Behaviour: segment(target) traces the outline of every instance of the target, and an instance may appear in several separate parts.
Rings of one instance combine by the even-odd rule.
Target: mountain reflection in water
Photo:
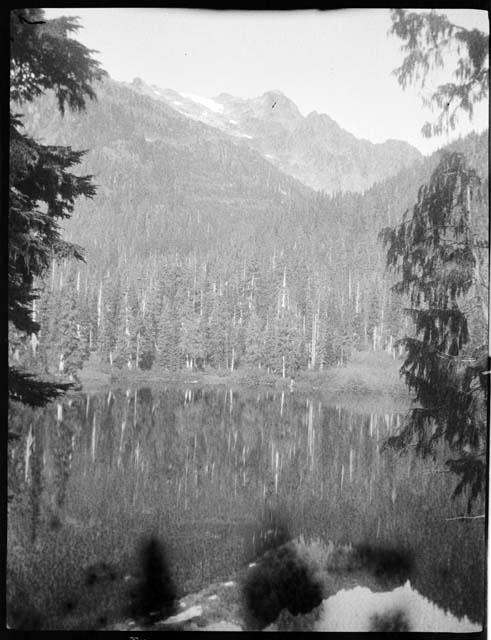
[[[86,611],[86,625],[92,624],[97,606],[116,612],[126,592],[117,581],[86,586],[85,569],[103,561],[114,568],[121,582],[137,574],[135,551],[139,538],[154,534],[165,542],[172,575],[180,593],[189,592],[228,575],[256,557],[267,531],[257,530],[269,509],[282,509],[290,535],[354,545],[373,544],[408,550],[414,560],[410,576],[411,587],[443,609],[479,624],[484,613],[484,520],[446,520],[465,512],[465,499],[450,500],[455,480],[444,468],[445,451],[435,460],[422,460],[412,453],[402,456],[392,451],[380,451],[383,440],[400,426],[404,413],[361,413],[337,406],[326,406],[317,398],[275,391],[168,387],[157,391],[146,388],[89,395],[80,394],[37,410],[26,409],[11,415],[10,425],[21,437],[12,443],[9,462],[9,491],[13,496],[8,510],[8,591],[19,595],[35,609],[45,611],[48,625],[69,625],[63,603],[68,599],[77,611]]]

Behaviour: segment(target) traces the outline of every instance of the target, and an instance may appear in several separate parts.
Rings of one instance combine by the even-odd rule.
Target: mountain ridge
[[[329,193],[348,191],[364,191],[375,183],[397,173],[399,169],[423,158],[422,154],[407,142],[392,139],[377,143],[358,138],[338,125],[329,115],[313,111],[304,117],[294,102],[278,89],[270,90],[254,98],[240,98],[223,92],[214,98],[206,98],[146,84],[140,79],[136,79],[131,83],[122,83],[133,90],[165,103],[187,117],[198,120],[243,140],[285,173],[299,180],[311,188]]]

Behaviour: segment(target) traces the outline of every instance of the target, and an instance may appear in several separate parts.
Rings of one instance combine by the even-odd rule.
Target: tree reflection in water
[[[396,548],[412,552],[411,584],[423,595],[458,616],[481,620],[484,604],[484,529],[480,520],[448,522],[466,511],[466,495],[451,499],[458,480],[445,468],[445,447],[435,448],[435,458],[422,458],[412,451],[402,458],[392,450],[381,451],[384,440],[396,432],[405,415],[385,412],[365,414],[339,406],[327,406],[320,399],[301,395],[198,388],[182,388],[114,390],[107,394],[77,395],[64,402],[61,422],[55,404],[36,410],[27,409],[12,416],[11,427],[22,435],[10,445],[9,492],[15,495],[9,506],[8,536],[8,562],[34,607],[47,612],[49,624],[56,624],[67,614],[60,610],[66,589],[78,594],[77,616],[84,606],[89,620],[100,606],[117,614],[130,586],[122,579],[109,590],[101,584],[88,590],[84,570],[101,561],[117,568],[121,576],[136,576],[135,544],[152,532],[164,542],[176,574],[172,574],[179,592],[191,591],[219,579],[225,579],[256,555],[269,528],[259,529],[268,513],[281,507],[291,537]],[[26,459],[26,446],[32,424],[31,454]],[[476,508],[483,507],[484,497],[476,497]],[[36,547],[29,537],[35,528]]]

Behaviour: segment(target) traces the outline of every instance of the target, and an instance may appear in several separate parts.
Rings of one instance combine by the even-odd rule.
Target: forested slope
[[[79,171],[93,174],[99,190],[92,201],[79,202],[74,215],[65,228],[68,238],[86,248],[86,264],[54,264],[44,283],[38,283],[43,292],[35,310],[42,327],[38,339],[25,344],[11,339],[11,354],[14,359],[55,372],[74,373],[92,350],[117,367],[160,368],[261,366],[283,375],[292,375],[300,368],[316,368],[345,361],[352,349],[389,347],[404,332],[402,301],[391,295],[385,269],[385,253],[377,238],[380,228],[398,221],[407,207],[414,203],[419,186],[427,180],[437,162],[436,154],[361,193],[337,194],[331,197],[314,191],[280,171],[242,141],[180,114],[168,106],[110,80],[98,87],[98,102],[89,105],[86,113],[57,116],[52,96],[46,96],[26,110],[27,129],[51,144],[67,144],[89,150]],[[482,176],[487,176],[487,134],[472,135],[454,145],[469,152]],[[487,222],[487,202],[483,203],[480,214],[484,233]]]

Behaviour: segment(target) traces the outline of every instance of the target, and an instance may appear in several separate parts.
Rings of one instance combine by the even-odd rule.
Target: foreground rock
[[[240,603],[240,590],[237,581],[229,581],[221,583],[215,583],[194,594],[190,594],[181,599],[178,604],[179,612],[175,615],[157,622],[150,627],[142,625],[136,620],[128,619],[106,628],[105,630],[164,630],[175,629],[193,631],[240,631],[244,630],[242,619]]]

